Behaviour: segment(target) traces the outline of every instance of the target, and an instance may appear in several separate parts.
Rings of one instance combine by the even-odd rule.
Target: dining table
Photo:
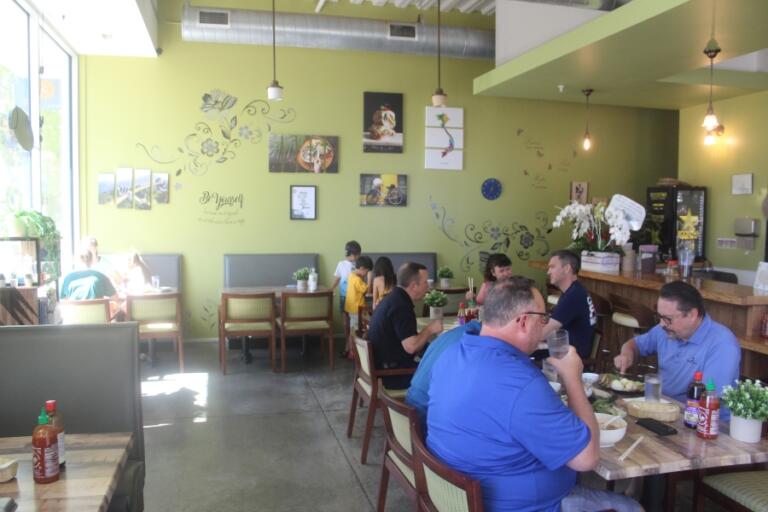
[[[283,292],[298,292],[296,285],[261,285],[263,286],[233,287],[223,288],[221,293],[236,294],[269,293],[275,293],[276,300],[279,300]],[[330,288],[326,286],[318,285],[316,290],[312,291],[303,291],[302,293],[310,294],[330,291]]]
[[[458,317],[454,316],[446,316],[442,318],[443,322],[443,332],[445,332],[455,328],[461,325],[459,322]],[[429,317],[417,317],[417,329],[420,331],[426,327],[433,319]]]
[[[17,503],[17,512],[67,512],[71,511],[86,512],[103,512],[107,510],[133,442],[133,434],[129,432],[82,434],[66,434],[66,465],[58,481],[47,484],[38,484],[33,481],[31,436],[0,438],[0,456],[18,460],[18,470],[15,478],[7,482],[0,483],[0,497],[10,497]]]

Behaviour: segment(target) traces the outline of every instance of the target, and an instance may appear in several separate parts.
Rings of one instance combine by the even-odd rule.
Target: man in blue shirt
[[[429,396],[429,387],[432,375],[433,366],[445,350],[459,342],[465,333],[469,332],[475,334],[480,332],[481,324],[474,320],[465,325],[454,328],[442,334],[430,343],[424,355],[419,362],[417,369],[411,380],[406,397],[405,402],[416,409],[420,419],[422,430],[422,434],[426,434],[426,421]]]
[[[446,349],[434,365],[429,389],[427,445],[433,453],[451,467],[480,481],[485,512],[508,511],[518,512],[588,510],[640,510],[638,505],[627,498],[604,491],[586,490],[576,486],[577,471],[592,471],[599,459],[599,431],[595,416],[585,394],[581,381],[582,361],[572,346],[562,359],[548,359],[560,375],[568,397],[567,408],[529,357],[541,338],[541,332],[548,319],[543,298],[531,279],[516,277],[492,287],[485,301],[484,320],[480,333],[465,333],[460,342]]]
[[[555,252],[550,259],[547,272],[550,283],[560,289],[562,293],[551,315],[551,319],[543,330],[543,337],[547,336],[554,331],[562,328],[568,332],[570,344],[575,347],[580,357],[585,360],[591,356],[595,328],[597,321],[597,315],[589,293],[577,279],[577,275],[580,269],[580,262],[578,256],[567,250],[561,250]]]
[[[657,354],[662,380],[662,393],[683,403],[686,399],[687,389],[697,371],[702,371],[705,381],[712,378],[720,394],[724,386],[731,384],[739,377],[741,350],[738,340],[728,328],[712,319],[706,314],[702,297],[696,288],[682,281],[666,283],[661,289],[657,305],[659,324],[646,333],[624,343],[619,356],[615,356],[615,366],[623,373],[637,361],[638,357]],[[721,404],[720,418],[726,422],[730,416],[730,411]]]

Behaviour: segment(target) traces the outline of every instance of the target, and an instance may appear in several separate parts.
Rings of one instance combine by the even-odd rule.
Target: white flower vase
[[[762,421],[753,419],[748,419],[733,415],[732,414],[730,422],[730,437],[739,441],[750,443],[757,443],[761,441],[762,427]]]
[[[451,286],[451,279],[449,278],[440,278],[440,288],[443,289],[449,289]]]
[[[442,319],[443,317],[443,307],[434,307],[430,306],[430,318],[431,320],[438,319]]]
[[[308,287],[308,283],[307,280],[297,280],[297,291],[302,292],[306,292]]]

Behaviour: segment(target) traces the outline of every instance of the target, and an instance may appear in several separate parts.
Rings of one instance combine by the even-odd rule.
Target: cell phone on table
[[[650,418],[641,418],[636,421],[637,424],[659,435],[660,436],[664,436],[676,434],[678,432],[675,428],[657,420]]]

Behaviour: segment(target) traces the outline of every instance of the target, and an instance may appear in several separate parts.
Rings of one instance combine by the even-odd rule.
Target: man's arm
[[[415,335],[406,338],[401,342],[404,350],[409,354],[416,354],[424,347],[431,337],[442,332],[442,319],[435,319],[430,322],[422,331]]]
[[[627,369],[633,365],[639,356],[639,351],[635,339],[633,338],[623,344],[619,355],[614,358],[614,364],[621,374],[625,373]]]
[[[576,471],[589,471],[595,468],[599,460],[599,427],[593,410],[586,396],[581,379],[583,364],[575,348],[571,346],[563,359],[551,358],[547,360],[556,368],[564,384],[568,398],[568,406],[586,425],[590,432],[590,440],[585,448],[568,462],[567,466]]]

